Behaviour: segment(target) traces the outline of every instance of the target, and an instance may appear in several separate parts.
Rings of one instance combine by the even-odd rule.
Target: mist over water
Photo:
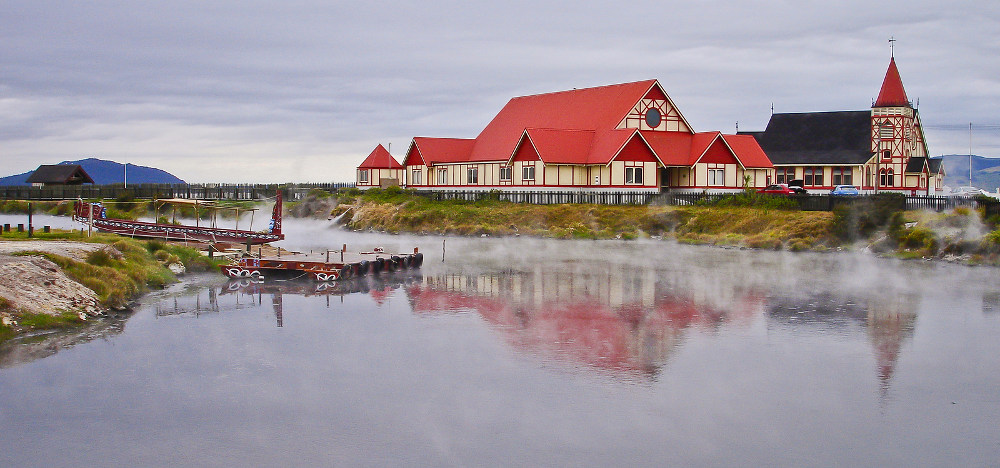
[[[0,466],[158,465],[421,466],[900,466],[981,466],[994,464],[1000,451],[1000,397],[1000,278],[995,269],[881,259],[859,253],[793,253],[686,246],[667,241],[563,241],[522,238],[454,238],[347,232],[327,221],[285,220],[283,249],[303,251],[333,249],[411,251],[415,246],[426,255],[422,269],[337,283],[228,281],[220,275],[202,275],[145,297],[129,321],[47,353],[15,352],[40,343],[18,343],[3,347],[0,387],[7,403],[0,410]]]

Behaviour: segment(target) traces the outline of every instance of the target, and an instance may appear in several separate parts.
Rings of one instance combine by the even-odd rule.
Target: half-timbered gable
[[[662,89],[658,82],[655,82],[640,101],[636,103],[619,125],[618,128],[635,128],[640,130],[667,131],[693,133],[690,126],[671,100]]]

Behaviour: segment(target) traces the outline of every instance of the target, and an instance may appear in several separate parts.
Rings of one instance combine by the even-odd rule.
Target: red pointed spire
[[[877,99],[873,107],[910,107],[898,70],[892,57]]]

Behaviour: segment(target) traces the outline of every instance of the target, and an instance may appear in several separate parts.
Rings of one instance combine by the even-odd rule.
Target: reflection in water
[[[125,313],[112,313],[110,316],[92,319],[80,328],[65,330],[46,331],[38,334],[23,336],[0,343],[0,368],[9,368],[51,356],[63,350],[85,343],[100,339],[104,339],[118,335],[124,332],[126,322],[131,314]]]
[[[269,296],[277,327],[283,327],[283,295],[295,295],[307,297],[323,297],[327,308],[331,307],[331,297],[341,297],[352,294],[370,294],[377,304],[383,303],[390,292],[410,283],[420,281],[421,277],[419,271],[402,271],[388,274],[355,278],[346,281],[328,282],[319,282],[308,280],[259,280],[248,278],[232,279],[217,289],[208,289],[209,303],[215,307],[211,310],[218,311],[216,294],[224,296],[229,295],[234,296],[238,308],[243,298],[249,298],[251,305],[259,305],[264,303],[264,295]],[[198,300],[193,309],[198,311]],[[159,306],[156,311],[159,315]]]
[[[890,286],[882,295],[865,298],[844,296],[826,292],[803,297],[786,297],[774,300],[768,304],[767,310],[769,318],[783,326],[826,327],[826,332],[848,334],[863,329],[872,349],[876,363],[881,395],[885,397],[889,389],[890,381],[899,358],[900,349],[906,341],[912,338],[917,316],[916,311],[919,300],[914,294],[893,291]]]
[[[602,270],[591,268],[567,271],[538,269],[528,272],[487,273],[475,275],[449,274],[425,278],[422,284],[415,284],[406,289],[417,315],[430,315],[474,311],[494,327],[509,345],[526,353],[579,363],[595,368],[644,375],[655,379],[666,362],[684,340],[686,331],[693,328],[711,331],[728,322],[746,324],[763,310],[762,296],[749,291],[730,291],[724,294],[709,295],[697,290],[677,290],[653,270],[612,268]]]
[[[271,465],[488,466],[498,463],[522,466],[777,466],[990,465],[996,454],[997,387],[1000,383],[1000,315],[986,312],[997,304],[1000,279],[994,271],[918,262],[904,263],[848,254],[817,255],[699,248],[659,242],[622,243],[448,238],[448,262],[425,262],[420,275],[400,280],[384,277],[335,284],[226,282],[219,274],[185,278],[185,283],[145,296],[125,332],[16,368],[0,369],[0,387],[10,404],[0,410],[2,466],[135,465],[180,464]],[[422,251],[436,239],[417,239]],[[384,235],[378,243],[401,242]]]

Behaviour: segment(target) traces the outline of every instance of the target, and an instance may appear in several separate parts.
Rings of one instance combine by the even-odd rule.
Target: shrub
[[[107,267],[113,265],[114,261],[113,257],[104,249],[100,249],[91,252],[87,255],[86,262],[91,265]]]

